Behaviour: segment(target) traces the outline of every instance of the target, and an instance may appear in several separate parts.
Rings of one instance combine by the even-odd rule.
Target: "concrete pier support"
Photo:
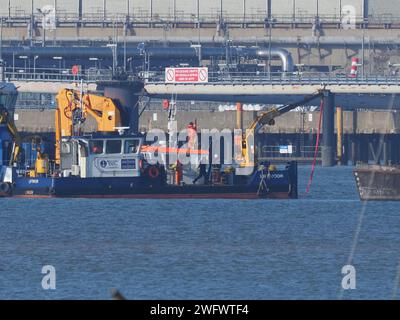
[[[341,161],[341,165],[347,166],[349,163],[350,146],[350,139],[349,135],[343,135],[343,149]]]
[[[368,136],[366,135],[360,135],[359,140],[358,138],[359,157],[359,161],[364,164],[367,164],[369,161],[369,152],[370,154],[369,145],[370,145]]]
[[[130,132],[135,133],[139,133],[139,100],[142,93],[143,87],[143,83],[139,82],[119,81],[111,81],[109,82],[104,82],[98,83],[98,89],[104,92],[104,96],[112,99],[118,103],[118,106],[121,112],[121,126],[130,128]]]
[[[398,140],[398,136],[396,135],[392,137],[391,137],[390,141],[391,147],[391,156],[392,164],[394,165],[398,165],[399,163],[399,155],[400,157],[399,151]]]
[[[350,141],[351,147],[351,161],[353,166],[357,164],[358,158],[358,149],[357,138],[356,134],[352,134],[351,137],[351,143]]]
[[[335,106],[335,99],[334,95],[329,91],[325,91],[323,99],[324,99],[323,125],[323,135],[322,158],[322,167],[331,167],[335,166],[335,135],[334,128]]]
[[[391,164],[390,155],[390,146],[388,141],[388,137],[386,136],[385,136],[382,138],[383,142],[383,147],[382,154],[383,152],[383,157],[382,161],[385,166],[389,164],[389,161]]]
[[[337,107],[336,110],[336,117],[337,137],[337,151],[338,165],[342,165],[345,161],[344,156],[344,150],[343,123],[343,111],[341,107]]]

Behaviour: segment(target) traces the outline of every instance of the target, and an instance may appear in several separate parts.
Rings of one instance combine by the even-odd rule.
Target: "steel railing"
[[[13,66],[5,68],[5,78],[11,81],[21,81],[52,82],[78,82],[83,81],[87,83],[89,82],[106,81],[113,79],[112,71],[108,69],[94,69],[96,70],[88,69],[80,72],[76,75],[73,74],[71,69],[63,68],[40,68],[40,69],[17,67],[11,67]]]
[[[313,159],[315,151],[315,146],[303,146],[299,148],[295,146],[291,146],[291,153],[283,153],[280,146],[264,146],[259,149],[259,155],[258,153],[259,158],[289,158],[287,159],[296,158],[300,158]],[[317,152],[317,159],[321,158],[322,154],[321,149]]]
[[[396,75],[392,76],[381,76],[377,75],[359,76],[353,77],[350,75],[334,73],[302,72],[285,73],[251,72],[216,72],[210,71],[208,77],[208,83],[229,84],[247,84],[252,85],[261,84],[284,85],[370,85],[400,85],[400,77]],[[152,72],[144,79],[147,84],[166,84],[165,72]],[[194,83],[197,85],[204,85],[204,83]]]
[[[378,75],[352,76],[348,74],[334,72],[330,73],[322,72],[248,72],[230,71],[224,70],[222,71],[209,71],[208,76],[208,83],[214,84],[239,85],[257,85],[261,84],[280,85],[361,85],[389,85],[400,86],[400,76],[396,75]],[[10,81],[64,82],[77,82],[94,83],[100,81],[107,81],[113,79],[113,72],[109,69],[101,69],[91,68],[83,70],[75,76],[70,68],[28,68],[13,66],[8,66],[5,70],[5,77]],[[151,71],[139,73],[128,72],[127,77],[143,80],[147,84],[166,84],[165,71]],[[193,83],[197,85],[205,85],[206,83]]]
[[[370,75],[353,77],[349,74],[340,73],[310,72],[275,72],[271,73],[265,72],[213,71],[209,71],[208,76],[208,83],[214,84],[239,85],[257,85],[261,84],[280,85],[361,85],[400,85],[400,76],[396,75]],[[13,81],[60,82],[77,82],[94,83],[100,81],[107,81],[113,79],[113,72],[109,69],[88,69],[81,71],[78,75],[74,75],[71,69],[63,68],[37,68],[39,69],[8,66],[5,70],[6,79]],[[137,74],[130,72],[126,75],[129,79],[138,78],[142,80],[147,84],[166,84],[165,71],[151,71]],[[194,83],[197,85],[206,85],[207,83]]]
[[[229,23],[257,23],[261,24],[270,23],[272,26],[280,24],[313,24],[317,21],[321,23],[342,24],[343,18],[341,15],[321,14],[317,16],[312,14],[301,14],[273,15],[268,17],[266,12],[261,10],[257,12],[231,14],[223,10],[222,15],[218,10],[214,13],[200,14],[181,11],[176,11],[176,13],[155,13],[151,14],[148,10],[133,10],[128,14],[123,12],[119,13],[111,13],[100,10],[89,13],[85,13],[81,16],[76,12],[71,12],[63,10],[57,10],[56,20],[59,26],[72,23],[77,24],[87,23],[110,24],[116,23],[123,24],[128,22],[133,23],[211,23],[222,21]],[[400,18],[389,13],[367,17],[358,14],[355,18],[356,24],[377,24],[381,25],[388,24],[400,23]],[[32,18],[32,13],[21,10],[11,10],[10,15],[3,11],[0,16],[6,26],[15,24],[28,23]],[[43,15],[34,12],[34,20],[41,26]]]

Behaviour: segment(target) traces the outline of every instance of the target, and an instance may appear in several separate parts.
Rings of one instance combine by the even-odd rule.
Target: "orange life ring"
[[[160,173],[158,168],[154,166],[152,166],[151,168],[150,166],[149,173],[148,171],[150,178],[154,179],[158,178]]]

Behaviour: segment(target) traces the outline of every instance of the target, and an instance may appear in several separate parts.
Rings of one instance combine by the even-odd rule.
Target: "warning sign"
[[[168,83],[207,83],[209,78],[208,75],[208,68],[166,68],[165,73],[165,82]]]

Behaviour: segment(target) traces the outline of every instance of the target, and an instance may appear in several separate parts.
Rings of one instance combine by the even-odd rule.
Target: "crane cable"
[[[323,117],[324,107],[324,101],[322,97],[320,107],[320,115],[318,127],[318,131],[317,135],[313,161],[312,166],[311,172],[309,180],[306,191],[306,195],[308,195],[310,191],[312,184],[314,176],[317,160],[319,148],[320,140],[321,129]]]

